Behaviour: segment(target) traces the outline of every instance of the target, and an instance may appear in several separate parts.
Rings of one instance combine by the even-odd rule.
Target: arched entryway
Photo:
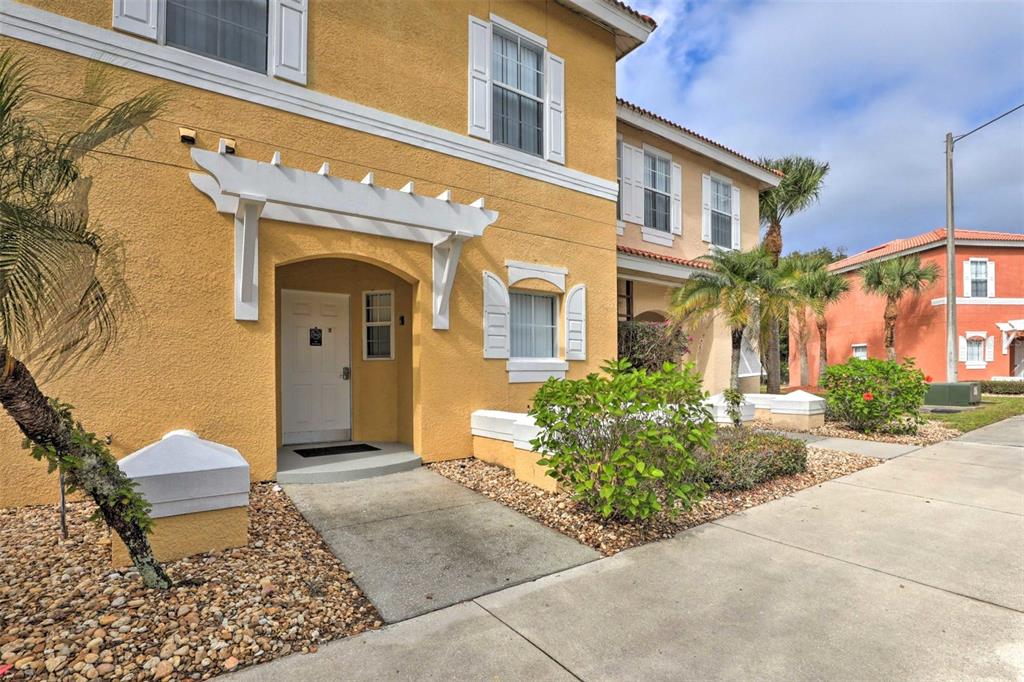
[[[414,283],[378,265],[353,259],[332,257],[305,260],[276,267],[275,280],[277,329],[279,444],[292,448],[342,442],[385,444],[402,444],[410,450],[413,439],[413,316]]]

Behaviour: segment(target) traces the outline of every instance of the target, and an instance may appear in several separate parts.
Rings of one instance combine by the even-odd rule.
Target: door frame
[[[351,378],[347,380],[349,395],[349,428],[318,431],[290,432],[291,437],[286,437],[284,420],[286,395],[284,372],[284,340],[281,334],[283,330],[282,320],[286,317],[286,305],[293,295],[312,295],[346,300],[347,319],[343,320],[348,338],[348,357],[343,359],[344,365],[351,368],[352,364],[352,323],[351,294],[299,289],[280,289],[280,303],[278,324],[279,332],[279,341],[277,359],[277,367],[280,384],[278,388],[278,394],[280,402],[280,437],[282,445],[293,445],[328,442],[351,441],[354,421],[354,408],[355,394]]]

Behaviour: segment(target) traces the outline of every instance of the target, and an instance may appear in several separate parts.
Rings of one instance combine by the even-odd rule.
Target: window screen
[[[368,292],[364,295],[365,309],[364,323],[365,335],[365,353],[367,359],[391,359],[392,355],[392,292]]]
[[[669,231],[670,209],[670,196],[669,191],[671,176],[670,161],[665,158],[645,152],[644,159],[645,213],[645,226],[662,231]]]
[[[510,294],[511,308],[511,356],[519,358],[556,358],[557,349],[556,301],[553,296],[530,294],[514,292]]]
[[[725,248],[732,248],[732,187],[728,183],[712,178],[711,227],[712,244]]]
[[[166,44],[258,72],[267,72],[268,22],[268,0],[166,0]]]
[[[495,29],[492,41],[493,75],[493,117],[494,141],[536,155],[543,155],[544,84],[543,61],[543,50],[511,33]]]

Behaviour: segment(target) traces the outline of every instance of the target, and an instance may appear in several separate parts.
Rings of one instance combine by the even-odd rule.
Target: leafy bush
[[[1024,380],[1018,381],[981,381],[981,389],[983,393],[1007,395],[1024,395]]]
[[[709,485],[712,490],[729,490],[748,489],[766,481],[782,476],[796,474],[806,470],[807,448],[803,441],[768,432],[737,428],[724,428],[719,430],[710,448],[698,450],[695,456],[698,463],[697,475],[700,480]]]
[[[634,368],[643,369],[653,372],[659,371],[666,362],[677,363],[683,355],[688,352],[688,338],[680,325],[670,322],[655,322],[623,321],[618,324],[618,354],[620,359],[628,360]]]
[[[920,422],[919,409],[923,404],[927,386],[923,373],[915,367],[912,359],[906,358],[902,364],[887,360],[852,358],[844,364],[828,366],[819,385],[826,390],[826,404],[829,416],[845,423],[855,430],[866,433],[881,431],[915,433]]]
[[[542,431],[532,442],[535,449],[545,454],[538,464],[549,467],[549,475],[603,517],[616,516],[640,521],[665,508],[675,514],[677,505],[688,508],[703,496],[705,487],[696,479],[693,452],[698,447],[707,447],[714,432],[713,420],[703,404],[706,395],[701,387],[701,378],[690,362],[678,368],[668,362],[657,372],[633,368],[625,359],[606,363],[604,376],[594,373],[581,380],[548,380],[536,393],[530,413]]]

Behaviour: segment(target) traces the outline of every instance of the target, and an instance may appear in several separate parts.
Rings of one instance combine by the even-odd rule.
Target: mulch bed
[[[745,491],[713,492],[692,509],[673,518],[662,514],[642,525],[603,519],[572,499],[569,493],[543,491],[530,484],[517,480],[510,470],[471,458],[429,464],[430,468],[448,478],[528,516],[557,531],[593,548],[607,557],[628,548],[671,537],[681,531],[763,503],[879,463],[877,459],[847,453],[808,447],[807,471],[800,474],[778,478]]]
[[[268,483],[253,485],[250,500],[250,544],[246,547],[194,556],[165,565],[176,586],[167,591],[144,588],[135,570],[117,571],[110,567],[110,535],[106,528],[88,520],[93,504],[81,502],[68,505],[69,541],[59,540],[57,507],[43,506],[0,510],[0,667],[14,664],[6,679],[200,679],[295,652],[313,652],[319,643],[382,626],[380,617],[345,569],[281,491]]]
[[[954,438],[961,435],[961,431],[935,421],[927,420],[919,426],[917,434],[897,434],[881,433],[865,434],[854,430],[839,422],[827,421],[823,426],[808,430],[786,428],[790,431],[800,431],[820,436],[871,441],[897,444],[927,446]],[[779,430],[778,426],[765,421],[754,421],[752,426],[768,430]]]

